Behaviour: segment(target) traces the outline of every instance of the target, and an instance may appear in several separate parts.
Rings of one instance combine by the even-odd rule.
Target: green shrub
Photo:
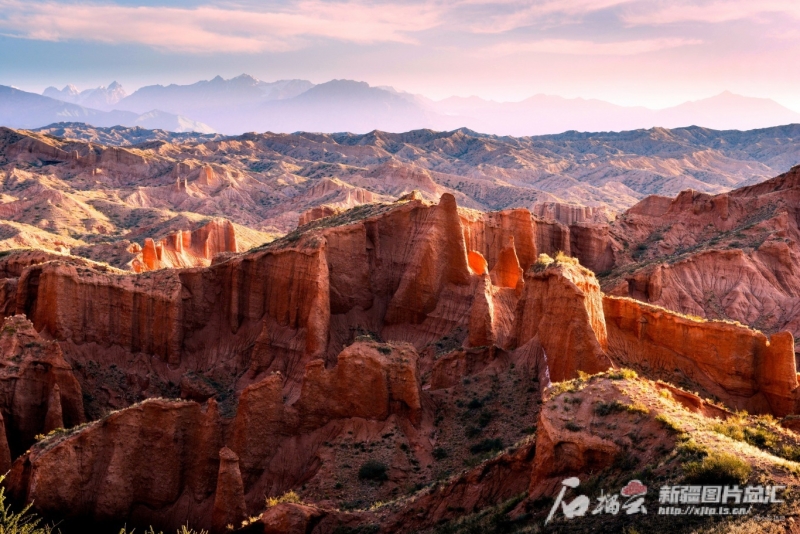
[[[485,439],[469,448],[472,454],[477,454],[501,450],[503,449],[503,444],[501,439],[496,438],[494,439]]]
[[[630,380],[635,379],[639,376],[635,371],[626,368],[614,369],[616,370],[609,371],[608,377],[613,380],[619,380],[626,379]]]
[[[670,417],[664,414],[660,414],[654,418],[655,420],[662,424],[666,429],[672,432],[677,434],[682,432],[680,425]]]
[[[594,413],[599,416],[607,416],[611,414],[624,411],[626,409],[624,404],[616,400],[608,403],[602,402],[595,405],[593,409]]]
[[[473,410],[479,409],[483,407],[483,403],[478,399],[476,398],[472,398],[474,399],[471,399],[467,406],[468,409]]]
[[[363,464],[359,470],[358,475],[359,479],[365,480],[384,481],[388,480],[388,473],[387,475],[388,467],[384,464],[374,460],[369,460]]]
[[[19,512],[13,512],[9,507],[6,501],[5,489],[0,486],[0,533],[5,534],[51,534],[52,528],[46,525],[40,526],[42,519],[29,512],[32,505],[29,505]],[[0,477],[1,483],[5,477]]]
[[[778,451],[778,456],[794,462],[800,462],[800,446],[794,445],[783,445]]]
[[[277,497],[266,497],[265,504],[267,509],[282,503],[291,503],[298,504],[302,503],[302,501],[298,494],[292,490],[281,495]]]
[[[701,460],[686,462],[683,466],[686,477],[690,482],[728,484],[744,484],[750,476],[751,468],[749,464],[732,454],[721,452],[711,452]]]
[[[438,460],[441,460],[448,457],[448,453],[447,453],[446,449],[445,449],[441,447],[436,447],[432,452],[433,457]]]
[[[465,431],[465,436],[470,439],[474,438],[482,434],[483,430],[481,428],[473,426],[468,426]]]
[[[748,426],[747,420],[741,417],[732,417],[723,422],[716,423],[712,425],[711,430],[729,437],[735,440],[745,442],[762,449],[772,449],[776,444],[778,437],[772,432],[761,426],[752,427]]]
[[[482,411],[478,419],[478,426],[481,428],[485,428],[491,421],[493,417],[492,413],[488,411]]]

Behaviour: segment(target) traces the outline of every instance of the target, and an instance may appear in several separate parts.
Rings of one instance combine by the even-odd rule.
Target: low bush
[[[266,497],[266,507],[269,508],[282,503],[293,503],[298,504],[303,502],[297,493],[293,491],[289,491],[280,496],[276,497]]]
[[[708,453],[703,459],[684,463],[683,468],[685,476],[690,482],[703,483],[730,484],[743,484],[747,482],[751,472],[751,466],[743,460],[732,454],[717,451]]]
[[[370,460],[363,464],[359,470],[358,475],[359,479],[365,480],[382,481],[388,480],[388,467],[380,461]]]
[[[433,457],[438,460],[441,460],[447,458],[448,456],[447,450],[441,447],[436,447],[432,452]]]
[[[470,447],[470,452],[473,454],[478,454],[487,452],[498,451],[503,449],[503,444],[501,439],[496,438],[494,439],[486,439]]]

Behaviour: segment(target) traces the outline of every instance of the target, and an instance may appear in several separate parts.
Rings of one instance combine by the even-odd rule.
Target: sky
[[[770,98],[800,112],[800,0],[550,0],[518,1],[444,0],[434,1],[266,0],[217,1],[199,0],[120,0],[114,1],[0,0],[0,84],[37,92],[52,84],[60,88],[70,82],[82,90],[119,81],[129,92],[149,84],[190,83],[220,75],[227,79],[245,73],[266,81],[297,78],[319,83],[334,79],[355,79],[441,99],[456,94],[513,102],[539,93],[607,100],[619,104],[659,108],[715,95],[725,90],[749,96]]]

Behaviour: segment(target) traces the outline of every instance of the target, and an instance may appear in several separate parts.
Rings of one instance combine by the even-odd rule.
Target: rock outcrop
[[[770,337],[738,324],[689,318],[626,298],[604,297],[603,304],[610,351],[616,363],[646,370],[649,375],[704,391],[732,407],[756,413],[770,413],[781,416],[796,412],[798,408],[798,386],[793,337],[789,332],[777,333]]]
[[[317,449],[336,432],[346,433],[346,426],[327,426],[336,421],[385,421],[391,416],[418,426],[422,405],[416,352],[408,345],[392,346],[359,341],[341,353],[337,367],[325,371],[320,360],[309,363],[298,400],[289,405],[283,397],[281,376],[276,373],[242,391],[235,419],[223,420],[213,399],[203,406],[191,401],[150,400],[122,410],[78,430],[53,436],[39,443],[15,462],[8,482],[10,491],[19,501],[34,502],[39,511],[102,522],[122,518],[139,523],[154,523],[174,528],[186,523],[211,526],[214,532],[225,532],[228,524],[236,525],[263,505],[264,488],[290,487],[313,476],[320,467]],[[85,465],[99,466],[89,471]]]
[[[13,316],[5,319],[0,334],[0,353],[2,357],[0,372],[0,408],[5,422],[3,438],[7,439],[6,444],[0,443],[0,452],[5,445],[15,457],[34,443],[37,435],[47,433],[58,428],[75,426],[85,421],[82,390],[70,366],[65,360],[57,342],[43,340],[25,317]]]
[[[609,369],[611,363],[606,353],[608,342],[603,310],[602,292],[593,274],[573,261],[555,261],[547,265],[539,264],[525,275],[525,292],[519,303],[515,319],[515,346],[520,347],[529,343],[540,344],[544,351],[551,380],[555,382],[578,377],[578,371],[594,374]]]
[[[204,428],[210,424],[217,425],[211,406],[205,411],[194,402],[151,400],[115,413],[74,433],[54,437],[33,447],[29,453],[16,461],[8,480],[10,490],[20,500],[36,502],[36,507],[43,513],[53,513],[71,517],[85,517],[100,522],[127,519],[133,521],[179,526],[190,518],[192,523],[209,524],[216,476],[205,477],[205,466],[219,449],[216,440],[204,435]],[[164,507],[176,504],[182,515],[176,517]],[[103,468],[86,470],[87,464]]]
[[[247,517],[247,513],[242,479],[239,467],[239,457],[229,448],[225,447],[219,452],[220,464],[211,521],[213,531],[217,534],[222,534],[229,530],[229,526],[238,527]]]
[[[658,454],[659,446],[666,450],[674,447],[674,439],[655,418],[656,414],[640,404],[637,410],[626,410],[635,403],[630,394],[618,387],[612,379],[596,378],[592,380],[591,392],[584,389],[567,393],[545,394],[545,408],[541,411],[537,428],[535,453],[528,491],[528,498],[534,500],[544,496],[554,497],[561,488],[562,480],[577,476],[585,480],[590,473],[596,473],[611,466],[624,454],[629,465],[646,465]],[[598,414],[599,403],[620,408],[612,428],[603,425]],[[630,470],[624,474],[630,476]]]
[[[760,184],[717,195],[688,190],[674,198],[648,197],[621,215],[611,228],[611,236],[617,243],[627,243],[626,251],[615,247],[615,269],[603,281],[604,290],[611,294],[631,297],[683,313],[710,319],[734,320],[771,334],[787,329],[800,338],[800,275],[796,266],[800,258],[800,228],[797,223],[800,202],[800,166],[789,172]]]
[[[542,219],[558,221],[562,224],[569,226],[578,223],[607,223],[611,219],[608,209],[604,206],[599,206],[595,207],[561,203],[557,202],[538,202],[532,206],[531,212],[536,216]]]
[[[133,272],[141,272],[167,268],[177,268],[203,266],[208,266],[216,254],[231,252],[240,252],[237,243],[236,231],[232,223],[224,219],[215,219],[193,231],[178,231],[156,242],[149,238],[145,239],[140,254],[130,262]]]

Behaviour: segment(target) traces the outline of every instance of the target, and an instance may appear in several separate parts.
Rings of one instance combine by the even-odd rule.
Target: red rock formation
[[[121,520],[169,525],[174,529],[185,522],[209,525],[213,502],[207,496],[212,494],[215,486],[215,476],[208,479],[198,476],[207,460],[205,450],[217,444],[203,441],[204,420],[212,415],[210,407],[205,414],[195,402],[152,400],[111,415],[67,437],[56,437],[32,448],[28,454],[15,462],[8,481],[10,490],[19,500],[35,500],[37,508],[44,513],[57,513],[62,516],[91,518],[96,521]],[[102,469],[85,469],[87,465],[102,466]],[[166,507],[178,503],[171,509]]]
[[[432,423],[450,388],[465,384],[464,377],[488,370],[508,370],[513,361],[529,380],[547,374],[553,382],[607,369],[612,363],[646,369],[656,375],[680,370],[682,379],[734,406],[781,415],[795,411],[797,384],[791,335],[766,336],[739,326],[697,322],[626,299],[604,298],[593,274],[568,258],[527,269],[543,245],[575,234],[561,224],[541,222],[522,209],[486,216],[457,208],[453,196],[443,194],[437,206],[417,198],[391,204],[372,204],[309,223],[301,230],[246,254],[225,258],[210,266],[127,275],[70,260],[8,265],[17,310],[25,312],[44,336],[56,339],[72,362],[95,361],[124,370],[124,388],[143,393],[147,380],[179,383],[182,396],[208,402],[206,409],[194,402],[150,401],[127,408],[73,432],[57,433],[17,460],[8,483],[13,494],[44,512],[99,520],[115,519],[173,527],[190,520],[218,529],[262,510],[264,495],[277,495],[305,484],[327,493],[337,457],[336,440],[351,433],[374,443],[395,432],[407,438],[406,448],[381,450],[390,461],[387,485],[411,485],[411,462],[431,464],[438,431]],[[531,495],[552,495],[553,484],[569,473],[608,466],[623,447],[610,436],[593,435],[588,428],[593,409],[588,401],[569,413],[542,412],[534,460],[530,442],[451,481],[445,491],[418,496],[424,513],[414,519],[388,513],[388,525],[427,528],[458,514],[447,507],[476,510],[529,489]],[[19,419],[39,426],[15,431],[20,404],[4,409],[12,451],[25,450],[18,436],[59,426],[59,406],[64,426],[73,426],[67,381],[48,376],[48,387],[35,388],[8,365],[10,380],[4,380],[1,399],[12,398],[38,410]],[[270,508],[261,521],[305,530],[332,516],[321,508],[289,505]],[[708,403],[672,392],[691,411],[712,413]],[[587,241],[581,255],[603,258],[603,237]],[[193,244],[180,233],[167,248],[183,255]],[[0,335],[3,354],[16,354],[20,342]],[[367,331],[391,344],[364,341],[356,336]],[[623,398],[621,393],[604,387],[605,399]],[[430,371],[430,393],[419,382]],[[572,419],[586,432],[565,426]],[[422,372],[416,351],[424,348]]]
[[[442,292],[448,284],[463,285],[470,284],[470,275],[467,258],[467,253],[455,200],[451,194],[443,194],[437,207],[428,211],[430,224],[426,233],[417,240],[409,268],[405,272],[389,305],[385,319],[388,324],[407,323],[416,324],[421,323],[428,314],[436,309]]]
[[[43,330],[57,339],[68,340],[79,344],[95,342],[103,345],[118,344],[133,352],[141,351],[161,357],[167,361],[180,361],[182,334],[180,322],[181,284],[178,275],[171,271],[164,271],[150,277],[110,275],[64,262],[50,262],[28,268],[20,278],[17,293],[17,310],[27,315],[39,331]]]
[[[534,219],[534,223],[536,240],[536,251],[553,256],[560,251],[568,255],[571,255],[570,234],[569,227],[555,221],[545,221]]]
[[[628,296],[684,313],[715,319],[733,319],[770,333],[787,329],[800,338],[800,272],[796,267],[800,254],[800,230],[797,213],[800,200],[800,167],[760,184],[716,196],[686,190],[676,198],[648,197],[619,217],[611,231],[613,240],[629,245],[625,251],[615,247],[615,259],[620,275],[609,277],[604,283],[605,291],[616,295]]]
[[[488,274],[488,264],[486,260],[481,253],[476,251],[470,250],[468,253],[468,261],[471,274],[479,275]]]
[[[0,336],[0,352],[3,356],[0,372],[0,410],[4,415],[9,447],[14,455],[19,454],[35,441],[35,436],[60,427],[77,425],[85,420],[81,387],[73,374],[72,368],[64,359],[57,343],[43,340],[34,329],[32,324],[22,316],[5,318]]]
[[[131,267],[136,272],[169,268],[204,266],[209,266],[215,254],[230,252],[239,252],[237,245],[236,231],[232,223],[224,219],[215,219],[191,232],[179,231],[164,238],[156,243],[151,238],[146,238],[142,249],[141,256],[132,260]]]
[[[610,270],[616,263],[616,255],[613,245],[613,241],[609,233],[609,226],[605,224],[580,223],[570,226],[570,248],[571,254],[580,260],[581,264],[596,273],[602,273]]]
[[[556,221],[568,226],[578,223],[607,223],[610,217],[608,210],[605,206],[599,207],[594,207],[554,202],[537,202],[531,209],[533,215],[542,219]]]
[[[219,451],[220,464],[211,521],[213,534],[222,534],[233,528],[238,527],[247,516],[246,506],[244,496],[244,489],[241,474],[239,468],[239,457],[231,450],[226,447]]]
[[[240,398],[236,416],[230,425],[220,419],[216,402],[211,399],[205,411],[195,402],[150,400],[118,412],[67,435],[57,435],[39,443],[14,463],[8,489],[19,501],[34,502],[38,511],[101,521],[113,519],[175,527],[185,523],[210,526],[217,532],[224,532],[226,524],[238,525],[247,515],[246,497],[253,510],[263,506],[264,489],[308,480],[320,467],[315,450],[336,431],[344,433],[346,427],[327,427],[327,423],[338,420],[385,420],[391,416],[415,424],[423,407],[417,373],[417,356],[411,346],[390,346],[359,342],[344,350],[336,367],[325,371],[318,360],[309,364],[299,397],[293,405],[286,405],[281,389],[282,377],[277,373],[245,389]],[[219,447],[228,435],[231,448]],[[312,433],[322,427],[327,428],[316,439]],[[85,470],[84,465],[95,465],[97,469]],[[213,451],[220,451],[218,462]]]
[[[418,420],[421,403],[417,370],[417,355],[412,346],[394,348],[376,346],[366,343],[356,343],[346,348],[339,356],[337,366],[329,371],[325,369],[322,360],[313,361],[307,365],[302,392],[297,404],[304,425],[316,427],[333,418],[357,417],[382,420],[388,417],[390,413],[401,413],[411,420]]]
[[[611,355],[617,363],[647,370],[648,374],[679,384],[686,383],[720,399],[727,405],[757,413],[771,413],[782,416],[797,411],[798,384],[795,363],[793,336],[787,332],[776,334],[769,338],[763,334],[743,326],[721,322],[708,322],[682,317],[674,313],[629,299],[605,297],[603,302]]]
[[[578,372],[596,373],[608,369],[611,364],[606,354],[607,336],[603,312],[602,295],[598,284],[592,273],[576,264],[556,262],[549,266],[525,275],[525,290],[518,306],[515,321],[515,346],[522,346],[533,340],[541,344],[545,352],[551,380],[555,382],[576,377]]]
[[[517,288],[517,284],[522,280],[523,274],[523,270],[520,266],[519,260],[516,253],[513,237],[510,237],[507,246],[501,250],[498,260],[490,274],[493,285],[500,287],[513,288]]]
[[[267,509],[262,516],[261,519],[264,534],[306,534],[312,531],[315,525],[326,513],[313,506],[293,503],[280,503]]]
[[[413,508],[402,508],[382,519],[381,524],[385,532],[421,532],[450,520],[455,519],[507,500],[524,492],[531,482],[531,467],[534,451],[534,440],[528,440],[512,451],[487,461],[477,468],[473,469],[438,486],[435,490],[423,492],[414,499]]]
[[[298,222],[298,227],[313,221],[341,213],[344,210],[324,204],[307,210],[300,215]]]
[[[546,403],[540,414],[537,426],[536,449],[527,497],[533,501],[543,496],[554,497],[562,487],[562,480],[572,477],[578,477],[585,482],[587,477],[612,465],[623,451],[627,454],[628,462],[634,461],[636,465],[646,465],[657,453],[658,447],[673,448],[675,439],[665,432],[662,425],[655,419],[656,413],[644,414],[624,411],[614,418],[614,429],[606,429],[597,423],[595,410],[599,401],[606,403],[618,402],[624,405],[633,404],[630,394],[619,388],[614,381],[606,379],[593,379],[592,384],[593,391],[589,393],[584,390],[544,399]],[[569,404],[569,409],[564,409],[560,401]],[[591,399],[595,402],[582,402]]]
[[[50,431],[64,427],[63,415],[60,388],[56,383],[51,390],[47,405],[47,411],[45,417],[43,431],[48,434]]]

